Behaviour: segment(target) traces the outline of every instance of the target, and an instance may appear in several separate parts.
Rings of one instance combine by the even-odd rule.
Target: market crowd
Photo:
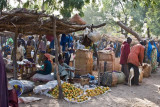
[[[160,54],[160,41],[156,42],[153,40],[144,40],[137,44],[133,46],[131,46],[132,40],[132,38],[128,37],[126,41],[125,41],[121,44],[120,42],[116,41],[107,41],[103,39],[99,42],[95,43],[90,47],[86,47],[79,41],[81,40],[75,40],[74,37],[69,34],[68,35],[64,34],[62,34],[60,40],[60,50],[59,50],[61,54],[58,56],[59,66],[58,64],[60,77],[63,80],[67,80],[70,76],[72,79],[75,75],[74,76],[74,72],[76,68],[70,66],[70,62],[74,59],[76,49],[93,49],[94,51],[95,52],[99,50],[109,50],[114,51],[116,57],[120,57],[120,63],[122,67],[121,71],[125,74],[125,82],[124,84],[128,85],[128,81],[130,70],[132,67],[134,70],[134,77],[132,80],[132,85],[139,85],[139,66],[142,66],[143,62],[151,64],[152,68],[152,72],[156,72],[160,59],[159,60]],[[35,74],[39,74],[46,75],[50,74],[55,71],[54,67],[55,57],[55,47],[54,40],[53,36],[47,35],[42,36],[41,40],[35,36],[24,37],[24,35],[19,35],[19,39],[18,37],[17,42],[16,61],[22,61],[25,59],[33,63],[37,63],[42,66],[42,69],[35,72],[30,76],[32,76]],[[6,58],[13,59],[13,40],[12,38],[8,38],[6,42],[2,43],[3,45],[1,49],[0,60],[0,105],[4,107],[8,104],[7,95],[8,97],[7,86],[7,80],[3,58]],[[36,60],[34,58],[36,51],[37,49]],[[96,57],[96,54],[94,52],[93,57]],[[55,79],[57,78],[55,73]]]

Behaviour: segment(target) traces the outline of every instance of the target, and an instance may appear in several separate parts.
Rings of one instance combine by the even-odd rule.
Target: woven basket
[[[109,51],[105,50],[107,51],[103,50],[102,51],[98,51],[99,62],[100,61],[114,61],[115,57],[114,52],[113,51]]]

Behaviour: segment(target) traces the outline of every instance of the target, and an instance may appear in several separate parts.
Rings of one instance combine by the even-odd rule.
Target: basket
[[[114,52],[112,51],[104,50],[100,50],[102,51],[98,51],[99,62],[100,61],[112,61],[113,62],[115,58]]]

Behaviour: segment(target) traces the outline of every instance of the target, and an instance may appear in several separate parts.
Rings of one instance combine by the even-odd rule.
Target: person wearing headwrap
[[[43,75],[47,75],[51,73],[52,71],[52,65],[53,61],[51,59],[50,54],[46,54],[48,53],[44,54],[45,61],[44,62],[44,69],[39,71],[36,71],[36,73],[43,74]]]
[[[75,67],[71,67],[69,66],[65,63],[64,62],[62,55],[59,55],[58,59],[59,63],[58,67],[59,69],[58,68],[60,76],[61,79],[66,81],[68,78],[73,78],[74,76],[74,72],[75,70],[79,71],[80,70],[73,68]],[[54,78],[57,79],[56,75],[57,71],[56,73],[55,71]]]
[[[5,68],[5,66],[2,55],[1,54],[0,52],[0,107],[9,107],[8,93],[7,78]]]
[[[155,43],[154,40],[151,40],[148,44],[148,48],[147,55],[149,60],[152,67],[152,72],[156,72],[155,71],[157,68],[157,59],[158,55],[157,54],[158,52],[156,51],[158,51]]]

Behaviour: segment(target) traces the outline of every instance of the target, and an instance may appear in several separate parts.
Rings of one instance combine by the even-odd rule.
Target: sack
[[[87,46],[85,47],[91,46],[92,41],[86,36],[85,36],[82,42],[82,45]]]
[[[93,41],[91,42],[96,42],[100,40],[101,38],[101,37],[100,33],[99,33],[95,31],[91,32],[86,36],[91,40]]]
[[[33,90],[34,93],[36,94],[40,93],[41,94],[47,94],[45,93],[52,89],[56,87],[58,83],[57,84],[57,80],[53,80],[55,81],[51,81],[43,85],[36,86]],[[63,81],[61,81],[61,84],[63,84]]]
[[[151,65],[147,64],[144,64],[142,67],[143,72],[143,76],[147,78],[148,77],[150,76],[152,69]]]
[[[14,107],[18,107],[18,97],[16,92],[13,88],[12,90],[8,90],[8,94],[9,102],[9,106]]]
[[[54,80],[54,73],[48,74],[49,75],[37,74],[39,73],[35,74],[32,78],[33,81],[41,81],[46,82]]]
[[[31,92],[32,91],[34,87],[34,83],[30,81],[24,80],[11,80],[13,81],[9,81],[9,84],[13,87],[16,85],[20,87],[20,89],[18,88],[16,89],[18,96],[19,96],[24,93]]]
[[[104,62],[106,61],[101,61],[100,60],[99,65],[100,72],[107,72],[105,71],[110,72],[114,71],[114,63],[110,61]]]
[[[99,62],[100,61],[110,61],[114,62],[115,58],[115,55],[113,51],[105,50],[100,50],[102,51],[98,51]]]
[[[118,80],[115,72],[112,72],[112,86],[115,86],[117,84],[117,80]]]
[[[115,66],[114,64],[114,70],[117,71],[121,71],[120,58],[115,58],[115,64],[114,62]]]
[[[18,98],[18,103],[29,103],[35,101],[42,100],[42,98],[32,97],[22,97]]]
[[[125,76],[123,72],[115,72],[115,74],[117,77],[117,83],[119,84],[124,83],[125,77]]]
[[[140,67],[139,70],[139,75],[140,73],[139,78],[139,82],[142,83],[143,78],[143,74],[142,67]]]
[[[112,73],[105,72],[102,76],[101,79],[101,85],[105,86],[109,86],[109,88],[112,84]]]

